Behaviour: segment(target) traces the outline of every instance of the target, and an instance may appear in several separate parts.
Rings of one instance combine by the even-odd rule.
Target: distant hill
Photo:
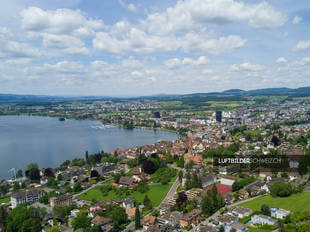
[[[113,99],[114,98],[108,97],[87,96],[78,97],[58,96],[38,95],[27,95],[7,94],[0,94],[0,104],[9,103],[28,103],[49,102],[60,102],[81,101],[88,101]]]
[[[34,95],[28,95],[6,94],[0,94],[0,104],[9,103],[26,103],[51,102],[49,103],[56,102],[85,101],[106,100],[130,100],[153,99],[158,99],[162,100],[190,98],[209,97],[222,97],[235,96],[235,98],[239,98],[243,96],[310,96],[310,87],[301,87],[296,89],[288,88],[270,88],[251,90],[248,91],[239,89],[232,89],[219,92],[198,93],[178,95],[168,94],[162,94],[151,96],[128,98],[122,97],[116,98],[116,97],[92,96],[71,97],[63,96]]]

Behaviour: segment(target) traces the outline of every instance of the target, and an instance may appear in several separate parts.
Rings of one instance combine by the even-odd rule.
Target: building
[[[191,225],[191,224],[199,219],[201,215],[201,210],[197,209],[195,209],[191,211],[183,216],[183,217],[180,221],[181,226],[184,227]]]
[[[220,166],[219,169],[219,174],[222,175],[231,175],[240,171],[240,166],[232,165],[230,166]]]
[[[101,166],[96,166],[95,168],[94,166],[92,170],[96,170],[100,176],[102,176],[106,173],[113,171],[116,167],[117,166],[113,163],[105,163]]]
[[[251,215],[252,211],[251,209],[239,206],[235,208],[234,208],[232,212],[235,215],[239,217],[237,218],[243,218]]]
[[[122,205],[124,209],[125,208],[127,210],[134,208],[134,199],[132,198],[125,198],[123,201]]]
[[[50,205],[53,209],[56,206],[67,206],[72,205],[73,199],[71,194],[64,194],[66,195],[62,195],[57,197],[51,197],[50,200]]]
[[[216,121],[218,122],[222,122],[222,111],[216,111]]]
[[[158,223],[160,226],[165,225],[169,225],[174,226],[180,223],[179,222],[179,221],[183,216],[182,212],[176,211],[172,211],[174,212],[171,212],[163,216],[157,218]]]
[[[148,215],[144,217],[143,221],[142,225],[143,223],[143,229],[146,230],[150,227],[154,225],[156,221],[156,217],[151,215]]]
[[[238,217],[231,215],[227,215],[229,214],[225,215],[224,215],[219,218],[218,221],[219,226],[223,225],[225,228],[227,225],[231,225],[233,223],[238,222]]]
[[[157,111],[153,113],[154,118],[160,118],[161,117],[160,112]]]
[[[284,218],[290,214],[290,211],[278,208],[270,208],[271,216],[272,217],[279,219],[283,219]]]
[[[17,207],[20,204],[26,203],[37,202],[44,194],[44,192],[42,190],[38,189],[33,189],[29,190],[22,190],[16,193],[11,196],[11,204],[13,208]]]
[[[242,223],[234,222],[236,223],[232,223],[232,224],[225,227],[225,231],[230,232],[230,231],[241,232],[248,232],[248,229],[246,225],[244,224],[240,224]]]
[[[234,182],[238,181],[239,180],[241,179],[239,178],[228,176],[225,177],[221,177],[219,180],[222,185],[225,185],[232,186]]]
[[[264,215],[253,215],[251,218],[251,220],[252,224],[256,224],[263,225],[267,224],[268,225],[273,225],[277,224],[277,220],[271,218],[271,217]]]
[[[134,179],[129,177],[126,177],[122,176],[119,181],[119,185],[121,186],[132,187],[134,186]]]
[[[108,232],[112,231],[113,227],[112,220],[108,218],[106,218],[102,217],[98,215],[96,217],[92,219],[91,224],[91,225],[95,227],[100,228],[100,231]]]
[[[214,176],[208,175],[210,176],[205,176],[201,177],[202,187],[205,188],[215,183],[217,180],[216,176]]]

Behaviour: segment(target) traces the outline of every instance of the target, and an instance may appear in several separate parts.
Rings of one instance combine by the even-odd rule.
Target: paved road
[[[178,187],[180,184],[178,177],[177,177],[173,184],[168,192],[165,197],[159,205],[160,206],[155,207],[154,210],[160,209],[162,205],[163,204],[167,202],[168,202],[169,199],[174,196],[176,192]],[[123,231],[128,230],[134,230],[135,226],[135,222],[133,221],[129,223]],[[154,211],[152,210],[151,212],[146,215],[142,217],[141,216],[141,221],[143,221],[143,218],[149,215]],[[182,170],[181,168],[177,168],[172,166],[171,167],[176,169],[178,170]]]
[[[110,180],[108,179],[103,181],[102,181],[95,184],[79,193],[73,195],[73,197],[74,199],[79,196],[98,186],[103,184],[104,182]]]
[[[168,202],[168,200],[172,198],[176,193],[177,189],[180,184],[179,178],[177,177],[175,181],[166,195],[162,202],[160,203],[159,208],[164,204]]]

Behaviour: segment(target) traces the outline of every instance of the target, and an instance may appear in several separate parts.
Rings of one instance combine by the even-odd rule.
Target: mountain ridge
[[[4,104],[7,103],[16,103],[39,102],[58,102],[81,101],[109,100],[120,100],[147,99],[169,99],[178,98],[197,97],[220,96],[278,96],[310,96],[310,86],[305,86],[307,87],[291,88],[284,87],[278,88],[266,88],[250,90],[234,89],[230,89],[219,92],[194,93],[188,94],[159,94],[151,96],[129,97],[120,97],[98,96],[53,96],[49,95],[13,94],[0,94],[0,103]]]

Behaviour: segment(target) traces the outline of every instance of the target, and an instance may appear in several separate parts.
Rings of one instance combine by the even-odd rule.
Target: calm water
[[[86,149],[90,153],[94,153],[102,150],[109,152],[117,148],[122,148],[152,144],[160,140],[173,140],[177,139],[177,135],[171,132],[140,129],[128,130],[116,127],[100,129],[96,128],[102,123],[94,121],[82,121],[68,120],[61,122],[56,118],[28,116],[0,116],[0,179],[11,176],[8,172],[9,168],[24,169],[30,162],[37,162],[40,168],[45,167],[54,167],[66,160],[84,156]]]

